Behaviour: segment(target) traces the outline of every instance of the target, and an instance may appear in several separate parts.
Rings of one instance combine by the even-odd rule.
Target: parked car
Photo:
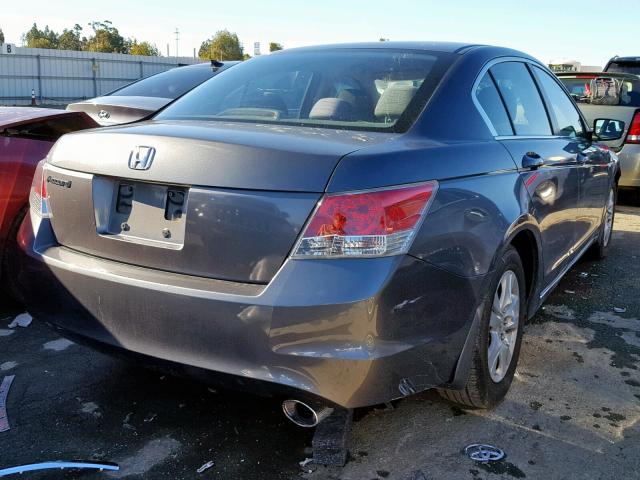
[[[239,62],[235,61],[220,62],[214,62],[178,67],[136,81],[102,96],[90,100],[69,104],[67,110],[84,112],[88,114],[102,126],[107,126],[134,122],[149,116],[156,112],[175,99],[214,76]]]
[[[15,275],[16,247],[16,232],[28,209],[28,202],[33,176],[37,163],[45,157],[56,140],[62,135],[68,132],[96,127],[96,123],[83,113],[73,113],[64,111],[21,107],[0,107],[0,283],[2,292],[12,289],[11,279]]]
[[[602,124],[603,128],[614,131],[620,130],[621,135],[619,139],[603,142],[618,154],[622,175],[620,181],[620,187],[640,188],[640,76],[628,73],[561,73],[557,74],[577,102],[588,122],[593,122],[600,118],[608,118],[616,121]]]
[[[627,73],[631,74],[640,75],[640,57],[621,57],[615,56],[608,62],[603,71],[611,73]]]
[[[450,43],[375,43],[291,49],[245,62],[187,93],[148,122],[64,136],[35,176],[31,222],[25,222],[19,236],[26,253],[21,284],[28,296],[28,311],[57,327],[62,335],[108,350],[203,370],[218,380],[256,392],[273,389],[286,398],[282,409],[297,424],[313,426],[333,407],[355,408],[384,402],[435,387],[448,399],[472,407],[491,407],[501,400],[509,389],[519,356],[523,327],[564,275],[588,249],[603,257],[611,239],[619,166],[614,152],[603,148],[559,80],[538,60],[511,49]]]

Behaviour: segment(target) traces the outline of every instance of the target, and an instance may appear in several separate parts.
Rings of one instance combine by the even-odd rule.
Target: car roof
[[[203,62],[205,63],[200,63],[188,65],[178,65],[177,68],[211,68],[212,66],[211,62]],[[234,65],[241,62],[242,61],[222,61],[220,62],[224,67]],[[159,72],[162,73],[164,72]]]
[[[389,49],[412,50],[418,50],[442,52],[453,53],[462,53],[474,47],[485,46],[480,44],[452,42],[405,41],[380,41],[376,42],[347,43],[337,44],[332,44],[292,48],[275,52],[277,54],[285,54],[291,52],[298,52],[345,49]]]
[[[618,62],[640,62],[640,56],[635,56],[621,57],[617,56],[612,58],[609,61],[609,63]]]

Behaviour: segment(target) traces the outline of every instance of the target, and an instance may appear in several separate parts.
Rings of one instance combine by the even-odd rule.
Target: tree
[[[244,61],[248,60],[252,58],[252,56],[247,53],[244,53],[243,56],[243,61]]]
[[[86,43],[86,38],[81,38],[82,27],[76,23],[72,29],[64,29],[62,34],[60,34],[58,41],[58,49],[65,50],[74,50],[79,51],[83,49],[84,43]]]
[[[0,44],[3,44],[5,40],[4,34],[1,28],[0,29]]]
[[[138,43],[135,38],[129,40],[130,44],[128,53],[132,55],[156,56],[160,56],[159,51],[156,46],[145,41]]]
[[[37,48],[54,49],[58,48],[59,37],[57,33],[52,30],[51,31],[47,25],[44,30],[39,30],[35,22],[31,28],[27,33],[23,35],[23,42],[27,48]]]
[[[274,42],[270,42],[269,45],[269,51],[272,52],[283,50],[283,48],[282,44]]]
[[[228,30],[220,30],[211,38],[202,42],[199,52],[200,59],[229,60],[243,60],[243,48],[238,38],[237,34],[229,32]]]
[[[127,53],[128,47],[126,40],[120,35],[118,29],[112,26],[112,22],[107,20],[102,22],[96,21],[89,23],[95,34],[87,39],[84,49],[87,51],[111,53]]]

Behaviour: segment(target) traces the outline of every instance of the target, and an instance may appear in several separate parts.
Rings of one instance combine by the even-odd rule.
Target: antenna
[[[174,32],[176,36],[176,55],[174,56],[178,57],[179,56],[178,53],[179,35],[180,32],[179,31],[178,27],[176,27],[175,32]]]

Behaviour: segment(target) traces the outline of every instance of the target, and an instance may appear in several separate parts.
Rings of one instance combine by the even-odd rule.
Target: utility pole
[[[178,51],[179,37],[179,33],[180,33],[178,28],[177,26],[175,32],[176,38],[176,52],[175,56],[177,57],[179,56]]]

